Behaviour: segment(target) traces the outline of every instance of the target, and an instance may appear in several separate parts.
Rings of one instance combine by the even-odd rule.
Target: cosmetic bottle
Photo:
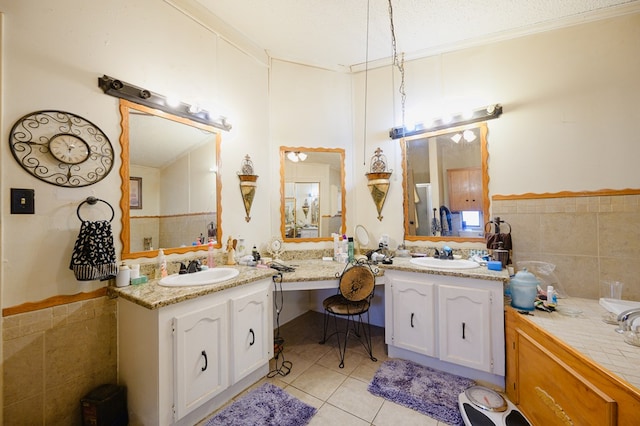
[[[211,268],[215,267],[215,255],[214,250],[213,239],[209,239],[208,245],[207,264],[207,268]]]

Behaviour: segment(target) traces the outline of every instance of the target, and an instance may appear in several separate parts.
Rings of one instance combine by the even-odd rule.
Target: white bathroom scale
[[[515,405],[506,399],[500,394],[488,388],[481,386],[473,386],[468,388],[458,396],[458,404],[465,426],[531,426],[531,424]]]

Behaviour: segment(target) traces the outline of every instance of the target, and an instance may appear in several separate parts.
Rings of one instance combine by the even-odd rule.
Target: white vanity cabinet
[[[232,334],[231,338],[233,343],[231,349],[232,381],[236,382],[245,377],[261,365],[269,362],[269,346],[273,344],[273,338],[269,339],[272,333],[271,323],[264,321],[271,309],[269,293],[260,288],[246,295],[231,299],[231,315],[232,321],[231,326]]]
[[[388,282],[385,294],[389,294],[387,289],[391,289],[390,308],[385,308],[391,315],[390,324],[386,323],[386,333],[385,338],[388,345],[431,356],[437,356],[436,350],[435,309],[435,284],[426,280],[413,280],[402,277],[393,277]]]
[[[385,270],[386,283],[385,296],[385,318],[386,340],[389,356],[406,359],[434,368],[455,374],[504,386],[505,368],[503,282],[496,280],[393,270]]]
[[[127,388],[130,425],[193,425],[267,374],[273,346],[268,343],[273,341],[270,279],[257,281],[155,309],[149,309],[122,298],[118,298],[119,382]]]

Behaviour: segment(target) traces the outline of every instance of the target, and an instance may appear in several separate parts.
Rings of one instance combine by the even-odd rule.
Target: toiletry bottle
[[[348,240],[346,234],[343,234],[341,242],[342,247],[341,252],[344,254],[348,254]]]
[[[354,242],[353,237],[348,237],[348,262],[352,262],[354,259]]]
[[[258,261],[260,260],[260,255],[255,245],[254,245],[252,249],[252,254],[253,260],[257,262]]]
[[[554,287],[552,286],[547,286],[547,297],[546,306],[551,307],[555,307],[557,303],[556,295],[555,294]]]
[[[339,234],[335,233],[332,234],[333,240],[333,248],[334,252],[333,255],[333,259],[334,261],[338,261],[339,249],[340,245]]]
[[[168,275],[167,270],[167,265],[166,260],[163,249],[159,249],[158,256],[158,263],[157,263],[159,279],[167,276]]]
[[[209,240],[208,246],[207,263],[207,268],[211,268],[215,267],[215,258],[213,240],[211,237]]]
[[[124,287],[129,285],[130,283],[130,270],[128,266],[123,263],[125,262],[123,262],[120,267],[117,274],[116,279],[116,286],[119,287]]]

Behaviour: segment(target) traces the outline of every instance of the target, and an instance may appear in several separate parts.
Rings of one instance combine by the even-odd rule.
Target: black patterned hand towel
[[[70,269],[74,271],[76,279],[80,281],[101,280],[116,276],[117,272],[117,265],[111,225],[109,221],[82,221],[81,229],[75,243],[70,265]]]

